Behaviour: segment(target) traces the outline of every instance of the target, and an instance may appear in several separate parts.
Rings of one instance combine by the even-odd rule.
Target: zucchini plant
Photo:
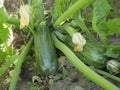
[[[16,65],[14,71],[15,72],[12,77],[10,85],[9,90],[14,90],[17,82],[18,77],[20,73],[22,65],[28,52],[32,46],[34,46],[35,58],[36,66],[38,74],[39,74],[43,77],[45,77],[54,74],[57,70],[59,65],[58,64],[56,52],[56,48],[60,50],[69,60],[74,66],[75,67],[87,77],[99,85],[104,89],[109,90],[119,90],[119,88],[101,76],[96,73],[99,73],[105,75],[115,80],[120,82],[119,78],[108,73],[101,71],[104,67],[104,69],[110,68],[113,67],[109,65],[115,65],[116,72],[114,69],[113,71],[117,73],[119,73],[118,71],[119,64],[117,65],[118,67],[116,67],[115,63],[111,62],[110,63],[106,68],[106,63],[110,60],[108,59],[113,59],[113,58],[117,60],[120,55],[119,53],[120,47],[120,46],[111,46],[109,43],[107,36],[112,33],[117,34],[117,31],[114,31],[111,27],[115,22],[116,24],[115,26],[118,31],[118,36],[120,33],[119,28],[120,24],[118,23],[120,19],[114,19],[107,21],[107,17],[110,12],[111,8],[111,7],[107,1],[108,0],[96,0],[93,2],[94,0],[73,0],[75,1],[69,0],[55,0],[55,8],[52,13],[52,19],[50,23],[52,27],[47,24],[47,22],[46,18],[44,14],[43,4],[43,0],[28,0],[29,5],[22,5],[20,9],[20,19],[18,19],[14,17],[8,18],[8,17],[4,8],[0,8],[0,16],[4,17],[0,20],[0,31],[4,34],[1,30],[5,30],[7,29],[3,28],[3,23],[5,23],[15,25],[15,27],[20,27],[20,29],[28,29],[30,34],[29,37],[32,38],[28,43],[22,50],[19,56],[18,56],[18,60],[19,60]],[[84,11],[85,8],[91,4],[92,3],[93,5],[93,16],[91,19],[91,23],[90,21],[91,26],[92,27],[88,28],[84,21],[84,18],[82,18],[82,10]],[[5,59],[10,61],[11,62],[7,61],[1,66],[0,71],[0,75],[2,75],[9,66],[14,62],[17,57],[17,55],[13,56],[11,55],[10,59]],[[7,38],[7,34],[6,36],[2,38],[2,34],[0,33],[0,41],[1,39],[0,44]],[[97,41],[97,40],[92,33],[94,32],[98,35],[101,42]],[[75,33],[79,33],[79,36],[74,37],[76,39],[74,42],[73,38],[74,32]],[[73,28],[70,26],[72,26],[71,21],[74,21],[76,24],[76,28],[73,24]],[[80,33],[84,34],[85,38],[80,34]],[[90,68],[89,66],[94,66],[94,68]],[[111,30],[109,31],[105,31],[109,29]],[[53,30],[55,31],[51,31],[51,29]],[[0,48],[0,52],[1,54],[1,50]],[[116,52],[117,50],[117,53],[113,53]],[[102,6],[101,8],[99,7]],[[81,37],[82,39],[79,38]],[[34,44],[33,42],[34,39]]]
[[[92,80],[104,88],[104,89],[109,90],[119,90],[119,88],[114,85],[100,76],[93,71],[82,62],[69,48],[64,44],[57,39],[56,36],[53,35],[54,40],[55,42],[55,46],[65,54],[66,56],[74,66],[86,76],[90,79]],[[105,83],[107,84],[102,84]]]

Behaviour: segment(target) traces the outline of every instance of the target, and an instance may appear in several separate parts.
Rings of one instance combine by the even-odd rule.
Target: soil
[[[34,67],[33,62],[34,64],[34,58],[28,57],[29,61],[30,62],[25,62],[22,67],[21,73],[17,84],[16,90],[30,90],[31,85],[38,86],[40,85],[42,88],[41,90],[103,90],[103,89],[93,82],[85,77],[84,76],[84,75],[76,70],[69,62],[63,61],[62,64],[60,62],[61,68],[58,72],[61,74],[64,67],[67,72],[66,76],[61,78],[57,77],[60,79],[55,80],[55,82],[53,86],[52,85],[48,85],[48,81],[51,79],[54,79],[55,76],[54,75],[50,77],[47,78],[47,81],[43,80],[45,79],[41,77],[38,79],[36,79],[36,82],[32,82],[32,78],[37,75],[35,70]],[[7,9],[8,13],[11,14],[17,11],[20,6],[20,2],[19,1],[21,0],[5,0],[5,2],[4,4]],[[120,45],[120,37],[118,36],[110,36],[109,38],[111,42],[111,44],[116,45]],[[7,77],[5,73],[0,79],[0,90],[7,90],[7,89],[9,85],[10,84],[4,84],[6,83],[2,82],[3,78]],[[54,4],[54,0],[44,0],[45,4],[45,9],[50,9],[50,5],[51,6]],[[120,0],[114,0],[115,3],[114,4],[117,9],[117,15],[119,18],[120,14]],[[115,84],[120,87],[120,84],[109,79],[107,79],[113,82]],[[24,0],[25,4],[27,0]],[[19,49],[21,47],[15,47]],[[18,40],[17,38],[16,42]],[[18,42],[17,42],[18,44],[20,43]],[[35,90],[40,90],[38,89],[37,89]],[[30,84],[33,83],[35,84]],[[19,33],[18,31],[17,33]],[[22,43],[24,43],[23,41]]]

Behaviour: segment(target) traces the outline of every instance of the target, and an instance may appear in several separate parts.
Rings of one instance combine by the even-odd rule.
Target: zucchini
[[[73,50],[75,54],[85,63],[91,66],[93,66],[97,68],[104,68],[106,64],[107,58],[104,53],[105,53],[105,50],[98,42],[90,40],[87,38],[86,39],[87,42],[86,43],[82,52],[75,52],[74,50],[74,46],[75,46],[72,42],[72,40],[70,36],[68,36],[67,38],[66,36],[65,43],[68,47],[72,49],[72,52]]]
[[[50,32],[50,31],[46,25],[44,21],[39,24],[41,25],[38,25],[34,32],[34,40],[35,54],[37,69],[39,73],[40,71],[40,75],[44,76],[48,76],[54,73],[56,72],[54,71],[56,71],[58,67],[58,63],[56,54],[54,45],[52,39]]]

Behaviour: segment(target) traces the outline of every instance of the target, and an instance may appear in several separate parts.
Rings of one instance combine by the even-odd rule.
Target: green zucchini
[[[85,44],[84,48],[82,52],[75,52],[74,50],[74,46],[75,46],[72,42],[72,40],[70,36],[68,36],[67,38],[66,36],[65,43],[66,45],[73,50],[76,55],[82,60],[83,60],[83,62],[91,66],[93,66],[97,68],[104,68],[106,64],[107,58],[104,53],[105,53],[105,50],[98,42],[90,40],[91,39],[86,38],[86,46]]]
[[[46,25],[45,22],[41,22],[41,24],[36,27],[34,34],[34,39],[35,55],[37,68],[38,72],[41,72],[39,73],[43,76],[48,76],[54,73],[56,72],[54,71],[56,71],[58,67],[58,63],[56,54],[54,45],[52,39],[50,32],[50,31]]]

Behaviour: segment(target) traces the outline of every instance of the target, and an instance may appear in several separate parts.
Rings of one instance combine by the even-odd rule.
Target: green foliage
[[[118,50],[114,50],[114,48],[112,48],[108,47],[106,51],[105,55],[112,58],[118,58],[120,55],[120,51]]]
[[[109,35],[114,35],[112,34],[120,35],[120,18],[116,18],[114,19],[110,19],[106,24],[107,31],[105,32]]]
[[[0,27],[0,44],[5,43],[8,38],[9,32],[8,28]]]
[[[51,10],[52,19],[52,23],[56,23],[55,22],[57,19],[58,18],[68,9],[72,6],[70,5],[74,5],[72,4],[77,0],[71,0],[73,1],[69,0],[55,0],[55,8]]]
[[[96,73],[93,71],[87,66],[73,53],[65,44],[61,42],[54,36],[53,36],[55,44],[56,47],[65,54],[65,55],[73,65],[87,77],[92,80],[98,84],[102,87],[104,88],[102,89],[111,90],[109,89],[113,90],[111,89],[118,90],[118,87],[117,87],[108,81],[104,79],[104,78],[100,76]],[[106,84],[103,84],[104,83]]]
[[[23,63],[25,59],[27,54],[31,47],[33,42],[33,39],[31,39],[28,44],[24,47],[21,53],[17,58],[17,60],[18,60],[14,70],[14,72],[12,76],[11,82],[10,83],[9,90],[14,90],[15,88],[15,86],[17,82],[17,80],[19,76],[21,69],[22,63]]]
[[[51,87],[55,85],[55,81],[53,79],[49,79],[49,82],[48,82]]]
[[[31,4],[32,9],[30,9],[34,11],[32,12],[31,12],[33,16],[34,22],[37,24],[41,23],[40,22],[45,20],[45,18],[44,13],[42,7],[43,9],[43,5],[42,0],[38,1],[40,0],[31,0],[32,2],[32,6]],[[33,23],[33,25],[34,25],[34,24]]]
[[[84,22],[84,20],[80,14],[80,12],[76,12],[73,17],[74,17],[75,22],[78,24],[78,27],[79,25],[83,32],[86,32],[87,35],[89,32],[88,28],[87,27]]]
[[[7,27],[5,27],[5,24],[7,20],[7,13],[5,8],[3,7],[1,7],[0,10],[0,44],[6,42],[6,40],[8,37],[9,32]]]
[[[93,30],[97,33],[102,41],[103,41],[104,45],[108,44],[108,40],[106,36],[107,35],[115,34],[120,35],[120,20],[119,18],[111,19],[107,22],[106,18],[109,14],[112,8],[109,4],[113,5],[113,0],[96,0],[94,3],[93,0],[55,0],[55,9],[51,12],[52,16],[52,20],[51,23],[54,27],[55,28],[48,27],[51,28],[47,30],[56,28],[57,29],[62,28],[61,25],[62,23],[67,22],[64,24],[70,25],[70,23],[73,23],[73,27],[75,24],[77,29],[81,28],[83,32],[87,35],[92,35],[88,28],[87,27],[84,22],[84,18],[82,18],[81,11],[93,2],[93,10],[93,17],[91,17],[92,14],[88,15],[87,19],[91,20],[92,18],[92,26]],[[12,77],[10,85],[9,90],[14,90],[18,78],[21,70],[22,64],[23,63],[30,48],[32,44],[28,43],[23,49],[19,56],[17,55],[12,55],[12,51],[11,48],[6,45],[9,34],[9,30],[6,23],[13,24],[17,27],[19,27],[20,22],[21,21],[15,18],[8,18],[6,10],[3,6],[1,9],[0,7],[0,63],[2,63],[1,67],[0,68],[0,75],[2,75],[15,60],[18,61],[16,64],[14,71],[15,73],[12,74]],[[86,62],[84,61],[80,61],[86,57],[81,58],[80,56],[81,60],[75,55],[75,53],[70,50],[67,46],[62,43],[53,35],[53,38],[55,42],[56,48],[57,48],[62,51],[74,66],[87,77],[89,78],[98,84],[102,87],[106,89],[118,89],[118,88],[97,74],[84,64]],[[29,5],[31,5],[30,10],[30,23],[28,29],[30,29],[32,33],[35,33],[32,35],[38,35],[37,29],[41,22],[46,20],[44,14],[43,8],[42,7],[43,3],[41,2],[44,0],[27,0],[29,1]],[[117,58],[120,56],[119,54],[119,50],[115,50],[116,48],[120,48],[120,47],[115,47],[115,49],[106,47],[105,46],[106,52],[101,50],[102,46],[95,46],[95,44],[97,44],[94,40],[96,39],[92,37],[88,38],[95,42],[89,44],[89,48],[86,43],[86,45],[83,52],[84,53],[86,47],[86,51],[85,55],[90,55],[90,53],[92,57],[89,57],[91,62],[94,58],[96,61],[100,59],[103,60],[102,55],[107,55],[104,57],[111,58]],[[47,68],[49,69],[55,67],[53,66],[55,65],[48,61],[46,64],[46,58],[50,58],[47,56],[51,56],[54,57],[53,53],[50,53],[46,47],[46,45],[50,46],[50,43],[45,43],[48,39],[49,38],[45,39],[44,34],[45,36],[45,30],[43,30],[44,35],[42,34],[40,35],[43,41],[43,43],[39,42],[38,47],[34,51],[39,50],[40,43],[42,44],[44,48],[42,48],[41,53],[37,52],[38,56],[43,55],[45,59],[45,64],[47,65],[41,64],[41,65],[37,63],[38,65],[48,66],[52,66]],[[62,73],[57,75],[56,75],[54,79],[49,79],[48,85],[53,86],[54,86],[54,80],[63,79],[69,75],[68,71],[63,67],[62,69]],[[31,90],[40,90],[40,88],[34,87],[35,86],[31,87]],[[73,34],[72,29],[67,28],[68,32]],[[62,39],[64,43],[64,34],[63,37],[59,34],[62,37],[59,39]],[[39,41],[39,36],[35,41]],[[42,30],[43,26],[41,26],[40,31]],[[45,52],[49,55],[43,54],[46,53],[42,51],[47,51]],[[49,71],[45,71],[46,74]],[[63,25],[64,29],[66,28]],[[98,66],[100,65],[95,64]],[[104,61],[103,64],[105,64]],[[70,21],[72,20],[73,22]],[[105,83],[107,84],[102,84]]]
[[[0,51],[0,62],[2,62],[6,57],[6,53],[1,50]]]
[[[0,62],[4,62],[5,59],[13,54],[13,51],[11,47],[6,45],[6,43],[2,44],[1,43],[0,50]]]
[[[97,32],[100,38],[105,45],[107,44],[107,38],[105,36],[105,29],[106,31],[105,27],[106,19],[107,15],[109,15],[111,8],[112,7],[108,4],[107,0],[96,0],[93,6],[93,14],[92,23],[93,31],[94,29],[96,33]]]
[[[67,77],[69,73],[68,72],[65,68],[63,68],[62,75],[63,78]]]
[[[55,9],[58,15],[59,18],[73,3],[74,2],[70,0],[55,0]],[[74,0],[75,3],[76,0]]]
[[[5,24],[7,20],[7,13],[5,8],[3,7],[1,7],[0,10],[0,61],[1,63],[4,59],[5,61],[5,59],[7,55],[7,49],[6,51],[7,46],[5,45],[7,38],[8,40],[9,31],[7,26],[5,26]]]
[[[7,21],[7,13],[5,8],[3,7],[1,7],[0,10],[0,26]]]
[[[69,18],[70,18],[71,14],[72,15],[76,12],[82,9],[92,3],[93,0],[85,0],[87,1],[81,0],[76,1],[69,9],[68,9],[58,18],[54,24],[55,29],[56,28],[59,27],[60,24]]]
[[[6,60],[2,65],[0,68],[0,76],[6,71],[11,64],[15,61],[18,56],[19,55],[15,55],[11,56],[7,59]],[[3,53],[2,52],[2,54],[3,54]],[[0,57],[1,57],[1,56],[0,55]]]
[[[62,74],[57,74],[54,78],[54,80],[58,80],[62,78]]]
[[[102,18],[103,21],[105,17],[106,18],[107,14],[108,15],[111,8],[112,7],[108,4],[107,0],[96,0],[96,2],[94,4],[93,15],[94,15],[93,19],[94,18],[97,25]]]

